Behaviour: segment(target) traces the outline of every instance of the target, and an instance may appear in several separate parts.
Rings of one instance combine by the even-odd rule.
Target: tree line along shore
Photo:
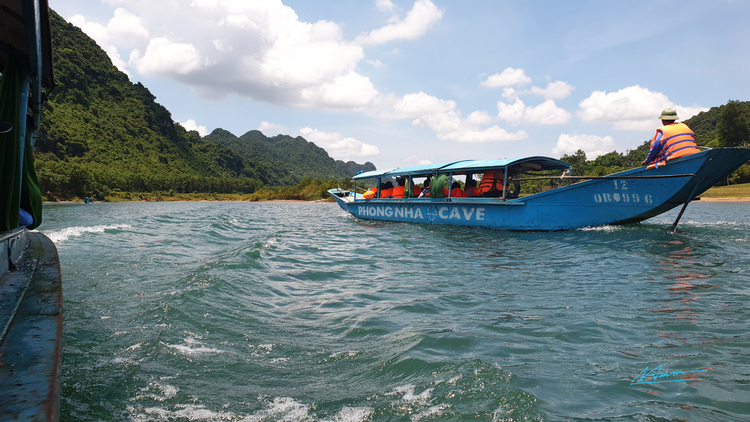
[[[327,193],[328,189],[336,187],[330,183],[313,187],[307,184],[307,189],[294,190],[293,188],[270,189],[262,190],[251,194],[229,193],[187,193],[165,192],[114,192],[103,199],[102,202],[162,202],[185,201],[217,201],[252,202],[333,202],[332,197]],[[750,202],[750,183],[723,186],[715,186],[701,195],[700,200],[707,202]],[[62,202],[83,202],[83,198],[75,198],[63,201],[46,200],[47,203]]]

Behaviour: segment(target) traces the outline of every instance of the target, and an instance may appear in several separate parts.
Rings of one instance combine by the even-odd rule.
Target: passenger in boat
[[[654,168],[665,165],[668,160],[700,152],[696,144],[693,131],[684,123],[677,123],[678,116],[674,109],[669,108],[662,111],[660,118],[663,126],[658,129],[651,141],[651,149],[646,159],[641,164]]]
[[[422,198],[429,197],[430,195],[430,188],[431,178],[432,177],[428,176],[422,186],[420,195],[417,197]]]
[[[33,225],[34,223],[34,219],[32,215],[28,212],[22,208],[19,208],[19,226],[17,227],[28,227]]]
[[[469,176],[465,186],[465,192],[467,197],[476,197],[481,196],[481,194],[478,187],[477,188],[476,180],[470,177]]]
[[[500,197],[503,195],[504,169],[498,169],[496,170],[489,170],[484,173],[482,180],[479,185],[479,196],[488,197]]]
[[[406,182],[405,178],[397,178],[397,182],[398,186],[394,187],[392,193],[391,198],[394,198],[403,199],[404,197],[405,186]]]
[[[467,197],[468,195],[462,190],[459,182],[456,181],[455,180],[451,186],[450,197]],[[448,194],[447,189],[445,189],[445,195],[447,198]]]
[[[380,198],[389,198],[392,196],[394,187],[393,186],[392,182],[389,181],[381,185]]]

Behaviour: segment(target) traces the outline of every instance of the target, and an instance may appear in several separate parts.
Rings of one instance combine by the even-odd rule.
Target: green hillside
[[[684,122],[695,132],[697,144],[714,148],[735,146],[746,147],[750,146],[750,101],[736,101],[730,100],[724,105],[712,108],[708,111],[702,112]]]
[[[241,156],[248,159],[261,159],[265,161],[277,163],[277,169],[284,172],[290,179],[285,179],[283,184],[297,183],[301,180],[297,178],[301,173],[306,177],[321,179],[340,179],[350,177],[359,170],[374,170],[375,166],[370,162],[360,165],[351,161],[346,163],[342,161],[331,158],[325,150],[301,137],[294,138],[287,135],[280,135],[268,138],[259,131],[255,130],[250,131],[238,137],[222,129],[216,129],[202,140],[226,146]]]
[[[260,132],[252,131],[240,138],[220,129],[203,139],[195,132],[189,132],[173,120],[170,112],[157,102],[148,89],[139,83],[132,84],[126,75],[114,67],[105,52],[78,28],[51,11],[54,69],[57,86],[50,94],[43,111],[41,127],[35,145],[36,170],[43,191],[49,199],[92,196],[101,200],[112,191],[135,192],[152,192],[251,193],[262,187],[292,185],[306,179],[338,179],[350,176],[360,169],[374,169],[371,163],[361,165],[334,161],[324,150],[301,138],[282,136],[267,138]]]

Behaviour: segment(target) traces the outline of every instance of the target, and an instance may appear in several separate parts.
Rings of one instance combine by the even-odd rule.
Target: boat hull
[[[520,198],[505,201],[497,198],[438,198],[380,199],[354,199],[351,193],[334,190],[329,191],[342,209],[359,218],[403,222],[487,227],[506,230],[535,230],[544,231],[565,230],[602,225],[635,223],[655,216],[688,202],[730,174],[750,158],[750,149],[728,148],[710,150],[673,160],[665,166],[656,169],[638,168],[615,174],[603,179],[591,180]]]
[[[59,258],[54,243],[41,233],[21,229],[10,234],[4,239],[0,239],[0,245],[14,251],[9,254],[0,256],[13,264],[5,274],[0,274],[0,421],[59,421],[60,389],[62,350],[62,287]]]

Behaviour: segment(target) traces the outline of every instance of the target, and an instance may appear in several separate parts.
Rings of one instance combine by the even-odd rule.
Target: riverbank
[[[716,186],[703,193],[700,197],[702,201],[713,202],[746,202],[750,201],[750,183],[746,183],[744,184],[740,184],[725,186]]]
[[[698,199],[703,202],[722,202],[733,203],[750,202],[750,197],[704,197],[702,196]]]
[[[103,201],[102,199],[94,202],[199,202],[203,201],[218,202],[288,202],[292,203],[297,202],[333,202],[333,198],[320,198],[312,197],[308,199],[300,198],[284,198],[261,196],[253,194],[226,194],[204,193],[135,193],[124,192],[106,196]],[[82,203],[85,201],[80,198],[75,198],[63,200],[57,200],[54,198],[44,198],[44,203]]]

